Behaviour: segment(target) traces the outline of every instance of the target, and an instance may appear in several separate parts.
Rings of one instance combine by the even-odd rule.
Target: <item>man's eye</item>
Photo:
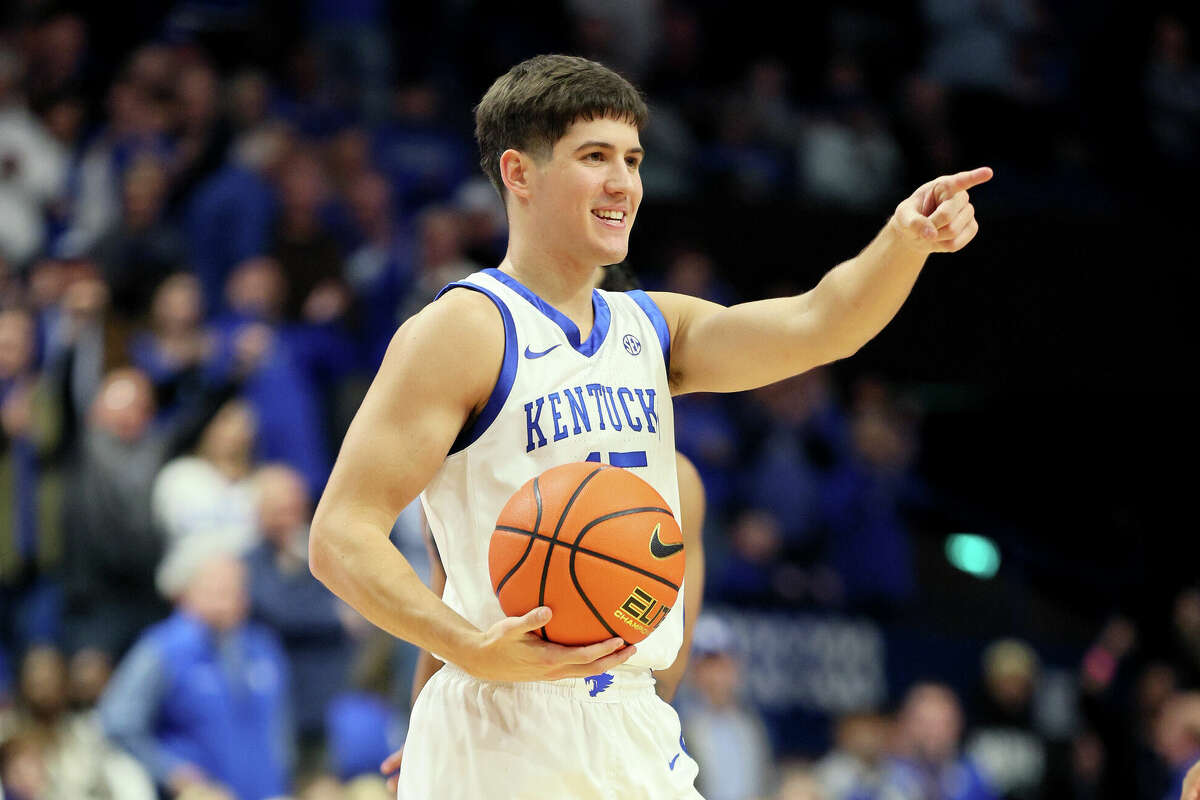
[[[635,158],[629,158],[626,160],[628,165],[631,169],[638,169],[640,164],[640,160]]]
[[[593,152],[586,155],[586,159],[594,161],[603,161],[603,154],[599,152]]]

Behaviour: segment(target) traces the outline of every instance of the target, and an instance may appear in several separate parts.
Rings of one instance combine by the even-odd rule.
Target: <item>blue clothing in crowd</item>
[[[256,624],[245,624],[222,635],[182,610],[146,631],[120,665],[100,702],[100,718],[107,734],[136,757],[161,786],[166,784],[172,772],[184,766],[196,767],[210,779],[227,787],[240,800],[263,800],[288,793],[292,737],[288,703],[289,675],[286,660],[275,633]]]
[[[938,798],[942,800],[997,800],[997,795],[988,785],[977,766],[969,758],[960,758],[945,765],[928,765],[913,759],[897,759],[890,760],[885,770],[883,785],[878,796],[906,800],[924,800],[928,798]]]
[[[281,570],[274,546],[263,542],[247,555],[252,617],[279,633],[288,658],[292,677],[292,699],[296,726],[300,733],[311,736],[321,734],[324,727],[326,708],[336,695],[347,687],[354,647],[338,615],[337,598],[312,575],[305,563],[293,570]]]
[[[241,261],[267,253],[277,208],[275,191],[267,180],[255,172],[242,166],[231,164],[210,178],[196,190],[186,214],[186,226],[191,252],[191,267],[201,282],[210,312],[223,307],[225,282],[233,268]]]

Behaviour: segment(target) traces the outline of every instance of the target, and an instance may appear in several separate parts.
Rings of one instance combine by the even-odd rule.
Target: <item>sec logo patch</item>
[[[642,347],[640,342],[633,334],[628,334],[623,337],[623,344],[626,351],[631,355],[636,356],[641,352]]]

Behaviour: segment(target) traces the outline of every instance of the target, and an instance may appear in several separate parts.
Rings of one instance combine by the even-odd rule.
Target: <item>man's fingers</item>
[[[958,210],[957,215],[948,223],[939,226],[938,242],[944,242],[953,241],[956,237],[964,231],[972,219],[974,214],[974,208],[968,203]]]
[[[929,219],[921,214],[914,208],[905,203],[897,212],[897,220],[903,228],[920,238],[931,240],[937,237],[937,228]]]
[[[930,216],[930,221],[942,234],[944,228],[955,220],[961,211],[969,202],[969,193],[964,191],[956,193],[940,204]]]
[[[939,180],[934,190],[939,202],[943,201],[958,192],[969,189],[988,181],[993,177],[993,170],[989,167],[982,167],[971,170],[957,173]]]
[[[628,645],[606,656],[580,666],[574,666],[563,670],[556,674],[555,678],[576,677],[586,677],[610,670],[625,662],[637,652],[636,646]]]
[[[394,796],[398,791],[398,783],[399,775],[394,775],[387,779],[386,785],[389,792]]]
[[[403,747],[390,754],[380,765],[380,772],[385,775],[389,775],[399,769],[402,763],[403,751]]]
[[[966,228],[961,232],[950,242],[940,243],[937,248],[940,252],[955,252],[966,246],[975,236],[978,233],[979,227],[977,220],[972,219]]]
[[[618,650],[624,646],[624,641],[619,638],[613,638],[596,644],[573,649],[569,663],[576,664],[590,664]]]

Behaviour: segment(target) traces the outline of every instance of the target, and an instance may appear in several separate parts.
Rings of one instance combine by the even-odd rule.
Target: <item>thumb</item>
[[[510,620],[513,624],[509,632],[525,633],[535,631],[549,622],[552,616],[551,610],[547,607],[542,606],[532,610],[521,617]]]
[[[897,222],[901,228],[917,238],[929,240],[935,239],[938,231],[929,218],[921,214],[909,203],[905,203],[898,209],[896,214]]]

